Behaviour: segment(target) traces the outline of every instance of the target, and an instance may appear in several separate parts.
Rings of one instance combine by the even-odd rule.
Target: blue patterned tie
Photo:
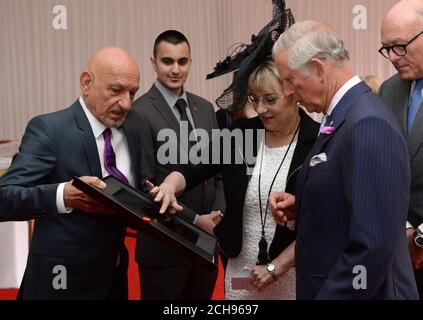
[[[407,126],[407,134],[409,134],[412,128],[414,120],[419,109],[423,99],[422,96],[423,83],[423,79],[420,79],[416,81],[415,86],[410,98],[408,107]]]
[[[110,128],[106,128],[103,133],[104,143],[105,143],[104,148],[104,165],[106,169],[109,173],[123,182],[128,184],[128,180],[122,172],[117,168],[116,163],[116,157],[111,142],[111,137],[112,133]]]
[[[329,115],[325,113],[323,117],[321,122],[321,126],[324,127],[327,123],[329,119]]]

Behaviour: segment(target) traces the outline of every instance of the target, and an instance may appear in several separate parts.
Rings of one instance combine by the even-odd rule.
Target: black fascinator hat
[[[230,112],[235,112],[244,107],[247,101],[247,88],[249,76],[267,57],[271,55],[272,49],[275,42],[281,34],[295,22],[294,18],[290,9],[285,9],[285,0],[273,0],[273,19],[256,35],[252,35],[251,40],[251,44],[242,46],[243,48],[233,56],[227,56],[224,60],[217,63],[213,72],[207,75],[206,79],[211,79],[230,72],[239,70],[232,84],[225,90],[221,96],[216,99],[216,103],[219,108],[226,110]]]

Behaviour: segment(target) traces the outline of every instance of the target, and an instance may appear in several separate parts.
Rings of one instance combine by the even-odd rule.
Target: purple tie
[[[128,185],[128,180],[122,172],[117,168],[116,163],[116,157],[111,142],[111,137],[112,133],[110,128],[106,128],[103,133],[104,143],[104,165],[106,169],[109,173],[123,182],[127,183]]]

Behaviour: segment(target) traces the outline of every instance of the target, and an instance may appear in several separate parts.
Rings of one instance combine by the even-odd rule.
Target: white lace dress
[[[255,290],[232,290],[231,285],[231,278],[237,274],[245,267],[252,269],[256,263],[258,255],[258,244],[261,238],[261,225],[258,194],[258,180],[260,169],[261,153],[260,151],[246,193],[243,212],[243,226],[242,247],[240,255],[236,258],[230,258],[226,269],[225,278],[225,294],[227,300],[291,300],[295,299],[295,268],[291,268],[284,276],[267,286],[265,290],[261,292]],[[264,215],[267,199],[267,197],[270,186],[274,176],[287,150],[288,146],[274,148],[264,148],[264,161],[262,167],[261,187],[262,211]],[[276,192],[285,191],[285,184],[290,165],[297,142],[293,142],[272,187],[272,192]],[[265,235],[269,248],[272,241],[276,226],[269,208],[267,216],[265,228]]]

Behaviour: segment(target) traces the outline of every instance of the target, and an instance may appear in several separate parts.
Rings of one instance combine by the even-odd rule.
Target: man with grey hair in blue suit
[[[318,138],[298,175],[296,187],[296,197],[286,193],[274,193],[268,200],[277,223],[284,224],[295,206],[297,236],[296,241],[297,299],[417,299],[418,295],[408,251],[405,225],[408,211],[410,174],[407,147],[397,122],[382,100],[353,72],[349,64],[349,55],[342,41],[330,27],[324,23],[312,21],[304,21],[295,24],[279,37],[273,49],[274,58],[283,81],[284,96],[296,94],[309,112],[324,112],[324,118]]]

